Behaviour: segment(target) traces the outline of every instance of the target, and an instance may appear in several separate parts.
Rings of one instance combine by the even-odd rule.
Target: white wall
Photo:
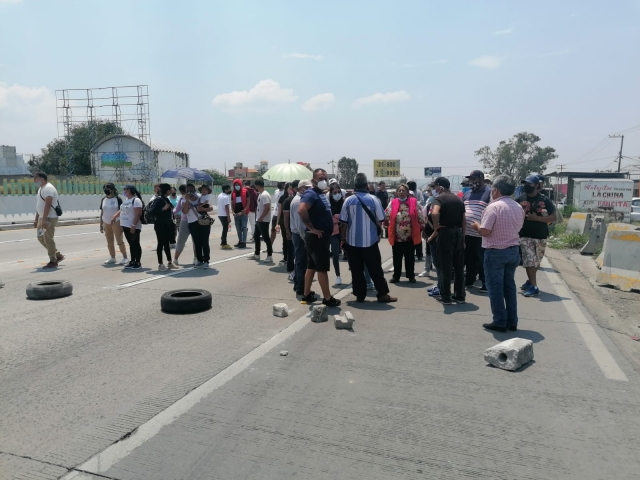
[[[0,223],[23,223],[35,220],[35,212],[36,200],[35,196],[27,195],[18,196],[0,195]],[[98,217],[100,202],[104,195],[59,195],[60,204],[63,210],[63,215],[60,220],[71,220],[83,218]]]

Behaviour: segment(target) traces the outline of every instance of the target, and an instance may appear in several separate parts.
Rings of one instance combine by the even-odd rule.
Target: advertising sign
[[[425,167],[424,170],[424,177],[431,177],[437,175],[441,175],[442,171],[442,167]]]
[[[618,212],[622,214],[626,217],[630,215],[633,195],[633,180],[610,179],[606,180],[576,180],[575,182],[573,203],[579,210],[595,212]]]
[[[132,161],[128,159],[127,153],[119,152],[112,153],[103,153],[100,158],[102,167],[117,167],[119,166],[130,167],[133,165]]]
[[[401,176],[400,171],[400,160],[374,160],[374,177],[381,178],[392,178],[396,177],[398,178]]]

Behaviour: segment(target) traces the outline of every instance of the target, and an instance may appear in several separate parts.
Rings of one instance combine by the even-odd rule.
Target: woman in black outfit
[[[171,187],[169,184],[163,183],[159,185],[159,190],[157,195],[150,206],[150,212],[155,216],[154,227],[157,239],[157,244],[158,270],[160,271],[175,268],[172,262],[170,244],[175,231],[172,216],[172,205],[168,197]],[[167,259],[167,266],[164,265],[162,254],[163,248]]]
[[[334,225],[333,234],[330,239],[331,250],[336,278],[335,285],[342,285],[342,282],[340,270],[340,261],[341,241],[339,217],[345,200],[343,197],[341,189],[338,184],[334,184],[328,193]]]

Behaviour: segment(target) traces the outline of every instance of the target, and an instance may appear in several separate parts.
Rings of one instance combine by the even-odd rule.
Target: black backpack
[[[145,206],[143,201],[143,209],[140,221],[143,225],[154,224],[156,220],[156,216],[152,213],[153,205],[159,198],[157,197]]]

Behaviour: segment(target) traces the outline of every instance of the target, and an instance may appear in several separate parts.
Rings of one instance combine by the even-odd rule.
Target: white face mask
[[[438,195],[438,194],[437,190],[433,189],[432,188],[431,192],[434,197]]]
[[[338,193],[340,194],[335,194],[334,193],[333,198],[335,201],[339,201],[342,197],[342,194]]]
[[[236,191],[238,191],[242,188],[238,185],[237,185],[234,187]]]
[[[317,183],[317,187],[321,190],[325,190],[327,187],[327,182],[324,180],[322,180]]]

